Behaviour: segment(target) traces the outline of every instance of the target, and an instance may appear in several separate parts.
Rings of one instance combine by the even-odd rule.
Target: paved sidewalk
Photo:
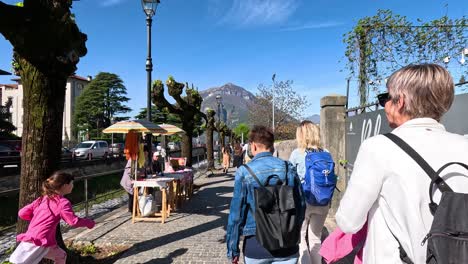
[[[195,179],[195,184],[200,187],[195,193],[191,200],[185,203],[176,213],[172,214],[165,224],[154,222],[145,222],[131,223],[130,215],[126,210],[125,206],[100,219],[93,230],[76,229],[66,234],[64,239],[73,239],[75,243],[84,243],[91,242],[98,246],[126,246],[130,248],[114,263],[214,263],[228,263],[226,256],[225,231],[233,188],[233,169],[228,175],[217,174],[210,177],[204,176]]]

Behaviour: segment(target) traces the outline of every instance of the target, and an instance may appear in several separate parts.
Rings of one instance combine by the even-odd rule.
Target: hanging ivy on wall
[[[344,41],[346,45],[345,56],[347,60],[346,68],[349,72],[351,77],[357,76],[359,87],[360,105],[365,105],[368,101],[369,89],[378,90],[392,72],[406,65],[414,63],[438,63],[446,66],[455,65],[463,68],[462,76],[467,73],[467,64],[463,61],[468,43],[468,21],[466,17],[452,19],[446,16],[425,23],[420,19],[414,24],[405,17],[393,13],[389,10],[379,10],[375,16],[362,18],[352,30],[344,35]]]

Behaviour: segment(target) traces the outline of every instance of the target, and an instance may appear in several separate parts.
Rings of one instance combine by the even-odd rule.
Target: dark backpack
[[[336,188],[337,178],[334,170],[335,164],[330,153],[322,150],[311,149],[313,150],[306,150],[305,165],[305,180],[302,185],[307,203],[311,205],[320,206],[325,206],[329,204],[333,196],[334,190]]]
[[[422,246],[427,242],[427,254],[426,263],[435,264],[449,264],[468,263],[468,194],[458,193],[454,192],[439,175],[443,170],[452,165],[458,165],[463,167],[468,170],[468,165],[458,162],[451,162],[443,165],[436,173],[430,166],[420,155],[398,136],[389,133],[384,135],[393,141],[412,157],[423,169],[427,173],[431,179],[431,183],[429,187],[429,195],[430,199],[429,208],[434,217],[430,231],[422,242]],[[435,191],[433,190],[434,184],[438,187],[442,194],[439,206],[433,200],[433,195]],[[407,256],[400,244],[400,256],[405,263],[413,263]]]
[[[300,233],[303,217],[300,213],[305,211],[301,209],[302,206],[299,186],[299,182],[288,183],[288,163],[285,161],[286,171],[286,175],[284,180],[277,175],[272,175],[267,178],[265,183],[261,183],[254,173],[248,165],[243,165],[248,171],[258,184],[259,188],[254,189],[255,205],[256,238],[263,247],[269,251],[275,251],[280,249],[291,248],[298,245],[300,241]],[[276,185],[269,185],[270,179],[277,178]]]

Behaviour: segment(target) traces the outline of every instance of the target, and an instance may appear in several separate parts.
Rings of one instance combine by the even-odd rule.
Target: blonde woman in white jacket
[[[301,239],[299,247],[299,264],[321,264],[321,257],[318,252],[319,252],[321,245],[321,236],[323,227],[329,210],[329,206],[314,206],[306,203],[306,207],[305,218],[301,230]],[[304,180],[306,170],[305,165],[306,150],[317,149],[323,149],[320,136],[320,129],[318,125],[311,122],[312,121],[304,120],[296,131],[297,148],[292,152],[289,161],[296,167],[298,175],[302,183]],[[305,239],[307,235],[308,241]]]
[[[337,225],[346,233],[356,233],[368,221],[368,233],[363,252],[363,263],[393,264],[401,262],[396,237],[412,262],[417,264],[426,262],[426,246],[421,243],[430,229],[433,218],[428,206],[430,178],[416,162],[394,143],[381,134],[364,141],[361,145],[347,189],[341,201],[336,216]],[[387,93],[378,96],[379,102],[384,108],[390,127],[395,129],[391,132],[400,137],[419,153],[435,171],[448,162],[456,161],[468,164],[468,140],[460,135],[449,133],[439,121],[451,106],[454,99],[454,84],[451,76],[443,67],[433,64],[423,64],[404,67],[391,75],[387,82]],[[468,193],[468,178],[464,177],[467,173],[462,167],[451,166],[440,175],[455,192]],[[436,203],[441,198],[438,189],[435,194]]]

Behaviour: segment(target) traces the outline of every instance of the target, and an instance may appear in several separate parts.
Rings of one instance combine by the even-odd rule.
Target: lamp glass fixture
[[[160,0],[142,0],[142,4],[143,10],[144,11],[146,15],[151,17],[155,15],[157,7],[160,2]]]

